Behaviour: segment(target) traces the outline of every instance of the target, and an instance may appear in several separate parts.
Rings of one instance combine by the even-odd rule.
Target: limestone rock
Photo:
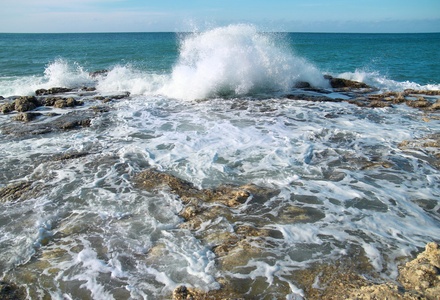
[[[324,76],[324,77],[329,80],[330,84],[332,87],[337,89],[344,88],[358,89],[363,88],[370,88],[367,84],[360,82],[350,80],[339,78],[335,78],[331,76],[327,75]]]
[[[46,89],[39,89],[35,91],[35,93],[37,96],[42,95],[51,95],[56,94],[69,92],[73,90],[72,88],[52,87],[54,88]]]
[[[21,182],[14,184],[12,184],[0,189],[0,202],[13,201],[17,200],[25,196],[26,195],[31,193],[32,189],[32,185],[30,182],[24,181],[25,182]]]
[[[440,299],[440,248],[438,244],[432,243],[428,243],[424,252],[419,254],[416,259],[407,263],[399,269],[399,280],[406,289],[421,292],[426,295],[430,299]]]
[[[16,285],[8,282],[6,281],[0,281],[0,299],[7,300],[15,300],[26,299],[26,294],[24,290],[25,289],[20,288]]]
[[[41,113],[40,113],[25,112],[20,114],[15,117],[14,116],[14,120],[24,122],[29,122],[35,119],[36,117],[41,116]]]
[[[15,100],[15,110],[19,112],[23,112],[35,109],[38,106],[40,106],[40,104],[36,98],[37,97],[31,96],[22,96],[24,97],[19,97],[19,98]]]
[[[15,102],[11,102],[11,103],[2,104],[0,107],[0,111],[2,114],[6,114],[14,110],[15,108]]]

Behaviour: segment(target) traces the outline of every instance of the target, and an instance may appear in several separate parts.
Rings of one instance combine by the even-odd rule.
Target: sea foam
[[[328,85],[318,69],[304,59],[296,56],[278,44],[275,35],[259,33],[256,27],[251,25],[238,24],[213,29],[205,32],[192,34],[183,39],[181,43],[179,59],[173,69],[170,80],[160,91],[164,95],[175,98],[194,99],[222,96],[231,96],[244,95],[268,91],[289,90],[297,81],[306,81],[315,86],[324,87]]]

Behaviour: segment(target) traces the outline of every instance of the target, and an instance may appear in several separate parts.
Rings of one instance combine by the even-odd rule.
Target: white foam
[[[296,56],[277,44],[273,36],[259,33],[255,26],[241,24],[222,27],[200,33],[195,33],[185,38],[181,43],[179,60],[173,69],[170,82],[159,91],[166,96],[183,99],[199,99],[224,95],[245,95],[253,92],[287,90],[297,81],[306,81],[315,86],[325,87],[328,83],[324,80],[320,71],[304,59]]]
[[[33,95],[37,89],[46,89],[54,87],[76,87],[93,85],[94,83],[87,72],[77,63],[70,63],[66,60],[59,58],[47,65],[42,76],[35,75],[31,76],[14,77],[0,78],[0,95],[7,97],[17,95],[23,96],[24,95]]]
[[[357,68],[354,72],[346,72],[338,74],[335,74],[335,77],[338,77],[365,83],[373,87],[385,90],[394,91],[404,91],[405,89],[426,90],[440,90],[440,84],[428,84],[424,85],[409,81],[400,82],[389,78],[387,76],[383,75],[376,71],[365,71]]]

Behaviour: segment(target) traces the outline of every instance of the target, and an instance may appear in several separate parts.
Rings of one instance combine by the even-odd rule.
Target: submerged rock
[[[438,245],[434,243],[429,243],[426,247],[425,251],[418,255],[417,258],[407,263],[399,268],[399,275],[396,282],[381,282],[379,277],[375,283],[371,274],[368,278],[360,275],[355,267],[359,263],[353,260],[347,264],[339,264],[322,265],[308,270],[300,271],[301,276],[300,281],[307,285],[306,289],[306,295],[312,299],[397,299],[416,300],[425,299],[430,300],[439,299],[440,291],[440,249]]]
[[[4,281],[0,281],[0,299],[5,300],[15,300],[26,299],[26,293],[23,288],[20,288],[16,285],[15,284]]]
[[[92,111],[74,111],[69,113],[58,116],[55,117],[53,121],[49,122],[45,122],[43,121],[31,124],[26,123],[22,124],[15,123],[11,123],[3,125],[0,125],[1,130],[3,134],[22,136],[29,135],[45,134],[45,133],[61,131],[74,129],[80,127],[89,127],[91,124],[91,120],[95,117],[95,113]]]
[[[13,201],[26,198],[28,196],[32,195],[33,191],[32,183],[25,181],[17,183],[13,184],[12,184],[0,189],[0,202]]]
[[[14,117],[14,120],[24,122],[29,122],[37,118],[37,117],[43,115],[40,113],[24,112]]]

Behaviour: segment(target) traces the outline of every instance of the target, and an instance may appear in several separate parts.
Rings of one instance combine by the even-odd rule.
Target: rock
[[[416,108],[425,108],[430,106],[430,103],[423,98],[416,100],[407,100],[406,103],[408,106]]]
[[[414,290],[422,293],[430,299],[439,299],[440,293],[440,248],[438,244],[434,243],[430,243],[425,246],[425,251],[419,254],[417,258],[407,263],[403,266],[399,268],[399,275],[398,279],[407,290]]]
[[[12,103],[8,103],[1,105],[0,106],[0,112],[3,114],[9,113],[10,112],[14,110],[15,110],[15,102],[10,102]]]
[[[67,153],[54,156],[53,159],[55,161],[59,161],[73,159],[84,157],[90,154],[87,152],[75,152],[73,153]]]
[[[391,104],[389,102],[383,101],[375,100],[369,103],[371,104],[368,104],[368,107],[378,108],[391,107]]]
[[[347,265],[338,266],[330,264],[320,266],[314,270],[305,270],[300,272],[302,281],[305,278],[309,277],[306,290],[308,298],[331,299],[397,299],[416,300],[425,299],[430,300],[439,299],[440,291],[440,247],[434,243],[428,243],[425,251],[417,256],[417,258],[399,267],[399,271],[398,282],[381,282],[377,283],[367,279],[356,272],[349,265],[358,263],[355,261],[351,262]],[[315,282],[318,275],[319,289],[312,287],[311,282]]]
[[[50,95],[62,93],[70,92],[74,89],[70,88],[55,87],[48,89],[39,89],[35,91],[35,93],[37,96],[44,95]]]
[[[97,70],[99,71],[89,72],[89,76],[96,79],[96,77],[101,76],[106,76],[108,74],[109,70]]]
[[[38,106],[40,106],[40,104],[36,98],[37,97],[31,96],[22,96],[15,100],[15,110],[19,112],[23,112],[35,109]]]
[[[440,99],[438,100],[433,104],[432,105],[430,108],[433,110],[439,110],[440,108]]]
[[[1,129],[3,134],[12,134],[17,136],[32,135],[43,134],[51,132],[74,129],[78,127],[89,127],[91,124],[91,119],[97,114],[92,111],[86,110],[88,111],[75,111],[65,114],[59,116],[55,118],[50,122],[32,122],[32,124],[24,123],[25,124],[9,123],[5,125],[0,124]]]
[[[331,86],[336,89],[346,88],[355,89],[367,88],[371,88],[371,87],[364,83],[340,78],[335,78],[331,76],[325,74],[324,78],[328,79]]]
[[[5,187],[0,189],[0,202],[13,201],[19,200],[20,198],[24,198],[29,195],[31,194],[33,187],[32,189],[32,185],[30,182],[24,181],[25,182],[21,182],[9,185]]]
[[[91,92],[95,91],[97,89],[94,87],[89,87],[85,86],[81,88],[82,91]]]
[[[14,116],[14,120],[24,122],[29,122],[33,120],[37,117],[43,115],[40,113],[25,112],[20,114],[15,117]]]
[[[77,101],[73,98],[69,98],[65,99],[60,99],[55,101],[53,105],[56,108],[60,108],[73,107],[80,104],[81,103],[82,105],[82,102],[79,102]]]
[[[335,98],[333,98],[321,95],[303,94],[289,94],[284,96],[287,98],[293,100],[300,100],[316,102],[340,102],[344,101],[343,99]]]
[[[5,300],[15,300],[26,299],[26,294],[23,288],[20,288],[14,284],[4,281],[0,281],[0,299]]]
[[[309,88],[311,87],[310,83],[306,82],[305,82],[299,81],[301,82],[296,82],[295,84],[295,88],[299,88],[301,89],[305,88]]]

